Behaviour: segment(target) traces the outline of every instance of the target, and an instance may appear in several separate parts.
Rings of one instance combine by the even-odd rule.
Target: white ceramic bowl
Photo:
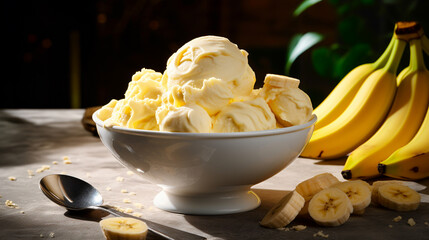
[[[154,198],[154,203],[158,208],[169,211],[187,214],[200,214],[204,215],[236,213],[251,210],[260,205],[260,198],[250,190],[251,186],[261,182],[271,177],[289,165],[293,160],[297,158],[311,137],[317,117],[314,114],[312,120],[305,124],[284,128],[261,131],[233,133],[176,133],[130,129],[116,126],[109,128],[105,128],[95,112],[93,116],[100,137],[103,143],[124,166],[137,173],[147,180],[161,187],[162,191]]]

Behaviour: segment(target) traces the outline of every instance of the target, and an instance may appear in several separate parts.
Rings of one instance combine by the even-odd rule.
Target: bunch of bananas
[[[302,157],[325,159],[331,159],[348,156],[341,175],[346,179],[364,179],[376,177],[381,174],[400,179],[421,179],[429,176],[429,72],[426,68],[423,56],[423,51],[429,54],[429,39],[425,36],[419,22],[397,22],[395,26],[394,34],[387,48],[377,61],[359,66],[346,75],[328,96],[314,111],[318,118],[313,135],[309,142],[301,154]],[[397,75],[397,69],[408,42],[410,50],[410,60],[409,65]]]

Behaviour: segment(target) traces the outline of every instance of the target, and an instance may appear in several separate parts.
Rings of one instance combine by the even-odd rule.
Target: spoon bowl
[[[41,179],[40,184],[40,188],[45,195],[50,199],[59,205],[64,207],[70,210],[80,210],[90,208],[96,206],[100,206],[103,204],[103,200],[102,196],[98,190],[88,183],[78,178],[71,176],[67,175],[55,174],[51,174],[53,175],[48,175]]]
[[[130,217],[142,220],[142,219],[125,213],[120,212],[107,205],[103,205],[103,200],[102,196],[98,190],[90,184],[78,178],[72,176],[60,174],[52,174],[44,177],[40,180],[39,187],[46,196],[55,203],[69,210],[73,211],[90,209],[101,210],[105,211],[115,216],[126,217]],[[147,224],[149,231],[165,239],[206,239],[206,238],[193,234],[175,229],[143,219],[144,222]]]

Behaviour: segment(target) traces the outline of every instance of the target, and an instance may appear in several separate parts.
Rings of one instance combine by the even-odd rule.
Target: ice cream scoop
[[[187,105],[188,106],[177,107],[170,105],[164,105],[157,110],[156,114],[157,122],[159,122],[159,127],[160,131],[177,132],[209,133],[210,132],[211,126],[211,119],[207,112],[201,107],[195,104]]]
[[[129,84],[125,94],[125,98],[120,100],[111,100],[107,105],[103,106],[100,112],[99,117],[105,121],[105,126],[122,126],[130,128],[152,130],[159,130],[158,124],[156,121],[155,115],[157,108],[162,105],[162,99],[163,91],[161,83],[162,74],[149,69],[143,69],[134,74]]]
[[[251,97],[250,98],[243,100],[236,101],[229,104],[216,115],[213,120],[213,132],[243,132],[265,130],[272,129],[276,128],[276,120],[274,115],[271,111],[269,107],[262,97]]]
[[[227,38],[215,36],[203,36],[192,40],[181,47],[168,59],[167,66],[165,73],[167,75],[164,87],[169,89],[175,86],[183,86],[188,85],[197,88],[202,88],[205,82],[212,78],[216,78],[225,83],[232,93],[234,97],[247,95],[252,91],[256,79],[253,71],[248,64],[248,53],[244,50],[240,50],[237,45],[230,42]]]
[[[173,86],[166,92],[167,102],[177,107],[193,104],[197,104],[206,110],[208,114],[212,116],[217,113],[225,106],[234,98],[232,91],[228,86],[228,84],[220,79],[214,78],[209,78],[203,82],[202,87],[196,87],[188,82],[182,86]]]

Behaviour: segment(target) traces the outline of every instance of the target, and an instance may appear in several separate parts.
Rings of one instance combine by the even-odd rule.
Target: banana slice
[[[371,184],[370,184],[366,181],[358,179],[357,180],[353,180],[359,182],[367,187],[370,192],[372,192],[372,188]]]
[[[398,211],[409,211],[416,210],[420,203],[421,197],[419,193],[405,185],[394,183],[390,183],[379,187],[378,190],[378,200],[381,205],[387,208]]]
[[[305,201],[303,197],[296,191],[292,191],[282,198],[277,204],[273,206],[260,222],[261,225],[270,228],[278,228],[283,227],[287,225],[294,220],[297,215],[304,205]]]
[[[299,84],[300,84],[300,80],[293,78],[281,75],[273,74],[267,74],[264,80],[264,84],[270,85],[270,86],[278,88],[298,88]]]
[[[360,180],[353,180],[351,181],[347,181],[336,184],[332,187],[335,187],[346,193],[352,204],[353,208],[353,214],[361,215],[365,212],[365,208],[371,203],[371,192],[369,187],[369,184],[364,181]]]
[[[349,219],[350,215],[353,211],[353,207],[351,202],[348,196],[344,192],[337,188],[333,187],[322,190],[322,191],[313,196],[309,203],[308,210],[310,217],[318,224],[322,226],[338,226],[343,224]]]
[[[340,182],[335,176],[330,173],[323,173],[317,175],[298,184],[295,189],[301,196],[303,196],[306,202],[299,214],[302,215],[306,215],[308,212],[308,204],[312,197],[317,193],[324,189],[328,188],[334,184],[340,183]]]
[[[147,234],[148,230],[146,223],[137,219],[125,217],[113,217],[111,218],[104,219],[100,221],[100,225],[105,236],[107,240],[142,240],[146,239]]]
[[[380,180],[382,181],[377,181],[373,182],[372,187],[372,189],[371,200],[373,204],[377,205],[379,204],[378,197],[378,191],[379,187],[384,185],[387,184],[391,183],[402,184],[402,181],[396,180]]]

